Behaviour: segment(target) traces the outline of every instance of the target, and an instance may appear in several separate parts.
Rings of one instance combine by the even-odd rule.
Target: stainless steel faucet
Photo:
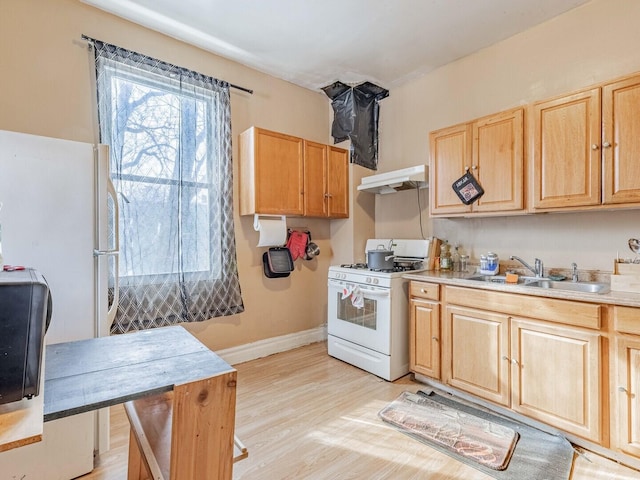
[[[577,282],[579,281],[577,269],[577,265],[574,261],[571,265],[572,271],[572,282]]]
[[[510,260],[515,260],[519,262],[529,270],[537,277],[543,277],[544,268],[542,260],[538,258],[535,258],[534,267],[530,265],[520,257],[514,255],[510,256]]]

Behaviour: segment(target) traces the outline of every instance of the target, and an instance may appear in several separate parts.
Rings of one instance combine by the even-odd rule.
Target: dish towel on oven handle
[[[342,295],[343,300],[350,297],[352,305],[358,309],[363,308],[364,304],[364,296],[359,286],[350,284],[346,284],[343,288]]]

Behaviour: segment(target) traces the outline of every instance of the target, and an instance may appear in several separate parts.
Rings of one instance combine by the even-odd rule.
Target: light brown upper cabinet
[[[441,129],[430,133],[430,167],[431,183],[430,212],[432,216],[456,216],[474,214],[499,214],[524,210],[524,108],[517,108],[478,119],[472,122]],[[485,191],[484,195],[471,205],[464,205],[453,190],[452,184],[466,172],[470,171]]]
[[[614,82],[559,98],[536,103],[533,108],[534,138],[533,142],[532,183],[532,210],[544,210],[594,208],[604,205],[640,203],[640,128],[640,74]]]
[[[640,74],[604,86],[602,95],[603,101],[603,138],[602,149],[604,161],[604,188],[603,203],[608,204],[631,203],[640,203]]]
[[[534,125],[533,188],[533,209],[571,207],[600,204],[601,167],[600,162],[600,89],[596,88],[560,98],[534,104]]]
[[[252,127],[240,135],[239,155],[240,159],[240,214],[244,215],[257,213],[283,215],[303,215],[304,209],[303,191],[304,185],[303,180],[303,139],[254,127]]]
[[[347,218],[349,213],[348,181],[349,177],[348,164],[348,150],[304,140],[304,216],[316,217]]]
[[[462,124],[435,131],[430,133],[430,211],[431,215],[466,213],[470,211],[470,207],[463,204],[452,189],[453,182],[460,177],[471,164],[472,153],[472,129],[470,124]]]
[[[308,141],[300,138],[255,127],[251,127],[240,135],[239,155],[240,159],[240,215],[267,214],[335,218],[348,217],[348,152],[343,149]]]

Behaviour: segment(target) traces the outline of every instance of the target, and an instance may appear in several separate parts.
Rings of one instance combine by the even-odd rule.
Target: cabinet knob
[[[513,365],[519,365],[518,361],[516,359],[512,359],[511,361]]]
[[[477,170],[478,166],[477,168],[477,165],[473,165],[471,168],[473,169],[471,170],[475,170],[473,171]]]
[[[594,151],[599,149],[599,146],[596,144],[592,144],[591,148],[593,149],[591,150],[595,150]]]
[[[507,361],[511,361],[510,360],[507,356],[503,356],[502,359]]]
[[[604,142],[603,144],[603,148],[609,148],[611,147],[611,143],[607,142]]]
[[[426,293],[426,290],[423,288],[421,288],[420,291],[422,293]]]
[[[618,389],[619,392],[627,393],[628,395],[628,390],[624,387],[623,386],[619,386]]]
[[[469,171],[470,167],[465,165],[464,170],[466,172],[468,172]]]
[[[432,340],[433,340],[437,342],[439,341],[438,337],[434,336],[433,335]]]

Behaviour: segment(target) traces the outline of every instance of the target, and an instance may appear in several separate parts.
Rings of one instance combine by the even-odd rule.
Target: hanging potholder
[[[306,249],[309,239],[308,233],[294,230],[290,232],[289,238],[287,242],[287,248],[290,250],[292,258],[294,261],[299,258],[304,257]]]
[[[452,188],[460,199],[465,205],[469,205],[481,197],[484,193],[483,189],[472,174],[470,172],[466,172],[463,176],[458,179],[452,184]]]

